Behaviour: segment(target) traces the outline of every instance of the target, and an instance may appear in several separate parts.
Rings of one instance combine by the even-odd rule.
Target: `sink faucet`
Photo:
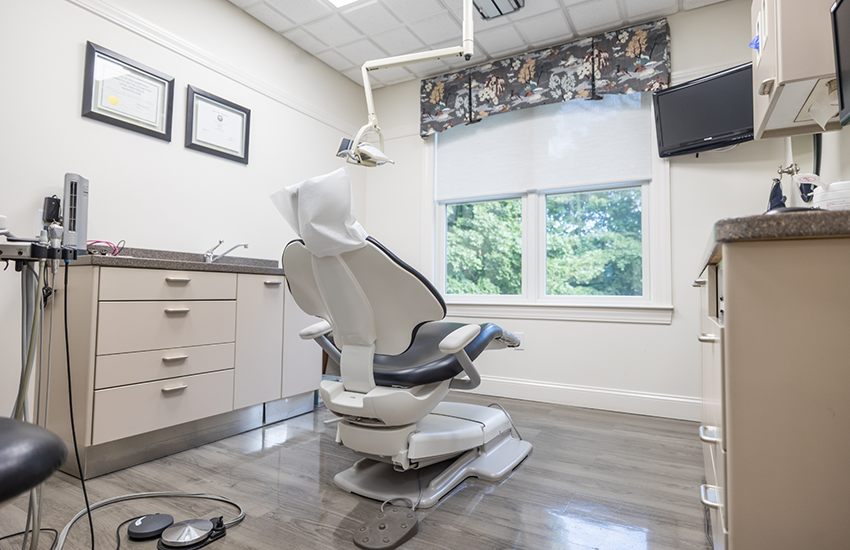
[[[224,241],[223,239],[220,239],[218,244],[208,250],[204,254],[204,259],[205,263],[212,263],[221,258],[225,256],[235,249],[239,247],[243,247],[247,249],[250,245],[247,243],[241,243],[234,246],[229,249],[223,253],[218,255],[213,254],[214,250],[218,248]]]

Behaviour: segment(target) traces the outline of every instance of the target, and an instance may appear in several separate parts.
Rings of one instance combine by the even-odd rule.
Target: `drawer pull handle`
[[[166,276],[165,281],[169,283],[189,283],[191,280],[191,278],[185,277],[167,277]]]
[[[268,281],[264,281],[264,284],[270,286],[277,286],[282,285],[282,281],[266,280]]]
[[[694,280],[692,287],[701,287],[706,285],[707,283],[707,279],[702,278]]]
[[[167,393],[174,392],[186,389],[188,386],[188,384],[184,384],[182,385],[169,388],[162,388],[162,393]]]
[[[710,485],[703,484],[700,488],[701,497],[701,501],[705,506],[718,509],[721,508],[719,493],[719,487]]]
[[[718,427],[701,425],[699,428],[699,436],[701,440],[706,443],[713,444],[720,443],[719,431]]]
[[[169,362],[182,361],[186,359],[188,359],[189,355],[183,355],[179,356],[175,356],[163,357],[162,360],[164,362]]]
[[[190,308],[167,308],[164,310],[166,314],[185,314],[190,312]]]
[[[716,343],[720,341],[720,339],[717,335],[703,333],[698,336],[699,342],[708,343]]]

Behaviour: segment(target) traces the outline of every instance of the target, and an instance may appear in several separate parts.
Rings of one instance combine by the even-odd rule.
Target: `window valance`
[[[421,84],[421,119],[420,134],[423,138],[462,123],[473,123],[492,115],[542,105],[576,99],[600,98],[606,94],[626,94],[668,88],[670,79],[669,28],[665,18],[655,21],[601,34],[560,45],[468,68],[455,72],[423,80]]]

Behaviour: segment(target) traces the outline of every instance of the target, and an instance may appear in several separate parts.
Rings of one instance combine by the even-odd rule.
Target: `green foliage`
[[[509,200],[447,205],[446,290],[448,294],[489,294],[516,295],[522,293],[522,230],[521,226],[522,214],[521,200]]]
[[[587,193],[575,193],[548,197],[546,201],[546,252],[547,295],[599,295],[632,296],[642,294],[641,188],[631,188]]]

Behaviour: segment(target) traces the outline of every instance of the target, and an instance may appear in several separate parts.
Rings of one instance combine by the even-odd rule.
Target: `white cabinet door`
[[[283,326],[284,283],[283,276],[275,276],[248,274],[239,274],[237,284],[237,309],[234,399],[233,408],[238,409],[280,399]]]

